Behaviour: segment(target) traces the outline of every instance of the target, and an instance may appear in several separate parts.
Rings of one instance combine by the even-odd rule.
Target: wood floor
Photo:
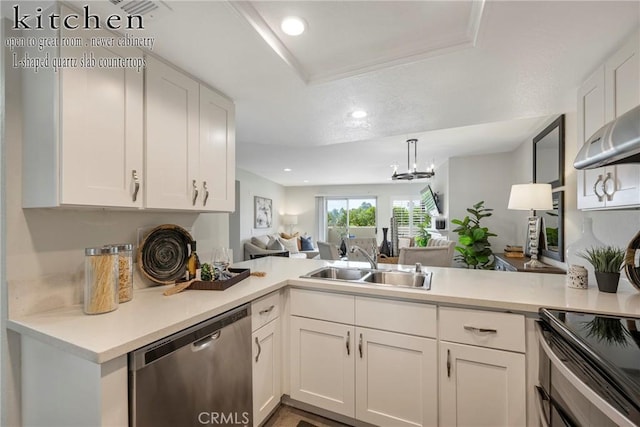
[[[346,427],[350,426],[301,410],[285,405],[281,405],[271,417],[267,421],[262,427]]]

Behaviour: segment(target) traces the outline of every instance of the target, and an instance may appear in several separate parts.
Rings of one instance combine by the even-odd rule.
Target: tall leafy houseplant
[[[479,222],[484,218],[491,216],[493,209],[484,207],[484,201],[481,201],[466,210],[472,216],[465,216],[464,220],[454,219],[451,222],[459,226],[452,231],[459,235],[459,240],[460,246],[456,246],[455,249],[459,254],[454,259],[464,264],[467,268],[480,269],[493,269],[494,261],[490,243],[487,238],[497,235],[489,231],[487,227],[482,227]]]
[[[418,234],[415,239],[416,246],[421,247],[426,247],[432,235],[426,230],[430,227],[431,223],[431,216],[426,215],[423,222],[418,225]]]

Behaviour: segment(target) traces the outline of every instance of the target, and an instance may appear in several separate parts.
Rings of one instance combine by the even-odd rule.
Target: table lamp
[[[545,267],[546,265],[538,260],[539,237],[541,228],[541,219],[535,216],[535,210],[553,210],[552,189],[550,184],[529,183],[531,184],[518,184],[512,185],[508,205],[508,209],[517,210],[529,210],[530,214],[528,221],[529,248],[531,255],[531,260],[524,264],[525,269]]]
[[[289,227],[289,234],[292,235],[293,233],[293,226],[298,224],[298,216],[296,215],[295,215],[286,214],[282,215],[282,224]]]

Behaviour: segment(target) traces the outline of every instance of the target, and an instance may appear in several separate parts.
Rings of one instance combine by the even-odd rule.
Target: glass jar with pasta
[[[119,244],[111,244],[110,247],[116,247],[118,251],[118,295],[119,303],[129,302],[133,296],[133,245],[129,243],[121,243]]]
[[[118,251],[117,247],[109,246],[104,247],[90,248],[85,248],[85,275],[84,298],[84,312],[87,314],[97,314],[109,312],[118,308]]]

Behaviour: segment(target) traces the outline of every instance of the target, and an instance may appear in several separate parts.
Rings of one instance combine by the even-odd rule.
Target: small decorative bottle
[[[595,275],[593,266],[585,259],[579,256],[579,254],[593,247],[606,246],[593,234],[593,222],[591,218],[583,217],[582,233],[579,239],[568,246],[566,250],[566,261],[568,270],[572,266],[582,266],[586,268],[588,272],[588,283],[592,284],[596,283]]]
[[[380,249],[380,253],[390,257],[391,254],[391,250],[389,242],[387,238],[387,234],[389,229],[385,227],[382,228],[383,234],[383,240]]]
[[[201,267],[199,258],[196,251],[196,241],[194,240],[191,244],[191,251],[190,256],[187,263],[188,275],[189,280],[195,279],[196,280],[200,280],[199,274]]]

